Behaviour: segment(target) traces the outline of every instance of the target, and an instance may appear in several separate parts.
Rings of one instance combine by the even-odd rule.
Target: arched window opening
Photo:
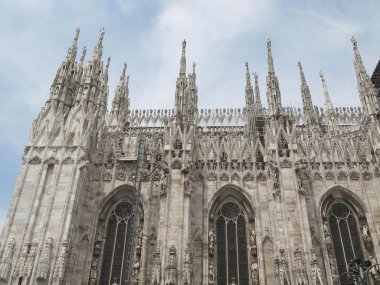
[[[247,220],[242,209],[236,202],[228,201],[221,206],[217,211],[216,218],[216,230],[217,252],[216,263],[217,261],[217,285],[228,285],[233,277],[237,285],[249,285],[248,263],[247,242],[247,227],[246,222]]]
[[[108,220],[105,239],[104,250],[104,254],[100,279],[100,284],[107,284],[111,285],[116,279],[119,284],[124,284],[126,277],[126,270],[125,266],[127,263],[127,258],[129,250],[130,250],[129,245],[133,209],[131,203],[126,201],[120,203],[112,210]]]
[[[351,284],[347,278],[347,274],[342,274],[349,270],[348,264],[350,260],[359,259],[364,260],[363,250],[361,244],[358,224],[357,215],[350,205],[340,200],[338,200],[332,204],[327,213],[327,219],[330,229],[332,242],[334,250],[338,272],[340,277],[341,284]]]

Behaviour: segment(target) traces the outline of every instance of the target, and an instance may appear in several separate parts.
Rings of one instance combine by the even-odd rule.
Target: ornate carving
[[[31,244],[27,242],[25,243],[24,243],[22,251],[20,256],[16,263],[16,264],[15,268],[13,272],[13,277],[16,278],[26,276],[26,274],[27,268],[26,263],[28,256],[30,245]]]
[[[219,180],[224,182],[229,181],[229,177],[227,173],[223,173],[221,174]]]
[[[2,280],[7,281],[11,269],[12,261],[13,263],[13,258],[15,251],[16,242],[14,237],[11,237],[8,243],[2,258],[0,261],[0,280]]]
[[[323,284],[322,280],[322,276],[320,268],[318,262],[316,254],[316,250],[313,248],[311,251],[311,277],[313,281],[313,284]]]
[[[187,243],[185,250],[184,259],[183,282],[183,284],[186,285],[191,285],[192,283],[192,260],[189,248]]]
[[[39,261],[37,269],[36,278],[42,280],[47,280],[50,266],[51,259],[51,255],[53,244],[53,239],[50,237],[45,240],[45,241]]]
[[[54,165],[59,163],[59,162],[55,157],[51,157],[47,159],[43,162],[46,164],[54,164]]]
[[[356,172],[352,172],[350,175],[350,180],[354,181],[358,181],[360,178],[359,174]]]
[[[362,238],[364,243],[366,247],[369,251],[372,251],[373,247],[373,244],[372,239],[369,232],[368,227],[365,223],[362,227]]]
[[[292,163],[289,159],[285,158],[282,160],[281,160],[279,164],[281,168],[290,168],[292,167]]]
[[[366,173],[365,171],[362,175],[363,180],[369,181],[372,180],[373,176],[371,173],[366,171]]]
[[[108,182],[112,180],[112,173],[110,171],[106,171],[103,175],[103,181]]]
[[[320,173],[316,172],[313,174],[313,179],[317,181],[320,180],[322,180],[322,177]]]
[[[214,255],[214,251],[215,243],[216,236],[214,232],[214,229],[211,228],[208,234],[208,242],[209,256],[213,256]]]
[[[152,285],[160,285],[161,279],[161,261],[160,252],[159,248],[157,248],[153,255],[153,261],[152,280]]]
[[[177,277],[177,268],[176,253],[176,249],[174,245],[171,245],[169,249],[169,254],[168,263],[166,271],[166,278],[165,285],[176,285]]]
[[[54,280],[61,280],[64,276],[66,266],[67,262],[68,254],[68,245],[67,241],[63,241],[61,245],[56,262],[54,269],[53,276]]]
[[[214,267],[212,262],[210,262],[208,267],[208,271],[209,283],[210,285],[215,284],[215,280]]]
[[[307,285],[308,283],[308,281],[306,271],[304,264],[304,262],[301,251],[298,249],[297,248],[294,252],[295,263],[296,279],[296,284],[301,285]]]
[[[74,164],[74,159],[71,157],[67,157],[63,159],[62,164]]]
[[[39,157],[35,156],[29,160],[29,164],[36,165],[41,164],[41,159]]]
[[[178,159],[176,159],[172,161],[171,165],[171,169],[175,169],[179,170],[182,169],[182,162]]]
[[[325,176],[326,180],[333,180],[334,178],[334,174],[331,172],[329,171],[325,173]]]
[[[288,262],[284,254],[285,253],[284,249],[280,249],[279,252],[280,252],[280,256],[275,257],[274,264],[274,268],[275,274],[276,284],[290,284],[289,271]]]
[[[210,172],[209,174],[208,172],[208,178],[207,176],[208,181],[216,181],[217,180],[217,176],[214,172]]]
[[[127,168],[125,162],[119,161],[116,164],[116,170],[115,175],[116,179],[120,181],[124,181],[126,180],[127,172]]]
[[[243,181],[247,182],[252,181],[254,181],[254,177],[251,172],[249,172],[243,176]]]
[[[274,161],[270,161],[269,163],[270,169],[270,174],[272,181],[272,186],[273,188],[272,193],[274,197],[279,197],[280,195],[280,189],[279,174],[279,170],[277,164],[278,163]]]
[[[252,284],[255,285],[259,284],[259,282],[258,265],[257,260],[254,260],[251,265],[251,272]]]

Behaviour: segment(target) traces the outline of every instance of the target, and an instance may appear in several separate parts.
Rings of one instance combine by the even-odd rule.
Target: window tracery
[[[247,219],[242,207],[233,201],[226,201],[216,212],[216,221],[215,228],[217,249],[216,254],[217,273],[216,279],[218,285],[227,285],[234,278],[237,285],[249,285],[248,247],[247,240]]]
[[[126,271],[125,264],[127,264],[127,258],[129,249],[129,244],[131,225],[133,214],[133,208],[130,202],[124,201],[115,206],[111,211],[111,212],[106,223],[107,227],[103,249],[103,258],[100,275],[100,284],[107,284],[111,285],[116,279],[119,284],[124,284],[126,277]]]

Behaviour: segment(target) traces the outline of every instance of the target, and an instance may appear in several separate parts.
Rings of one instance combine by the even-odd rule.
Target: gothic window
[[[125,201],[120,203],[112,210],[108,220],[106,232],[106,237],[104,247],[104,254],[100,279],[100,284],[112,284],[114,280],[118,280],[118,284],[124,284],[126,277],[126,270],[125,266],[127,263],[127,258],[129,250],[129,243],[132,218],[132,205],[128,202]]]
[[[217,212],[216,219],[216,227],[217,255],[216,259],[217,267],[217,285],[226,285],[230,284],[231,279],[235,278],[237,285],[248,285],[249,280],[248,271],[247,235],[246,218],[240,206],[234,202],[229,201],[222,205]]]
[[[357,216],[353,209],[346,203],[340,200],[333,203],[328,212],[328,217],[327,217],[330,228],[332,241],[339,274],[341,277],[341,284],[349,284],[347,278],[347,274],[341,275],[348,271],[348,263],[354,259],[361,259],[363,262],[363,253],[361,245],[358,225]]]

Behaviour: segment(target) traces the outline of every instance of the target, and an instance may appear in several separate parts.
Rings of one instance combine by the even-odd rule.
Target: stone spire
[[[320,71],[320,77],[322,81],[324,95],[325,101],[325,108],[327,117],[330,125],[333,126],[335,123],[335,113],[331,99],[329,94],[325,80],[324,75],[322,71]]]
[[[367,73],[363,64],[360,53],[358,49],[356,40],[353,36],[351,39],[353,45],[354,55],[355,55],[354,62],[357,79],[357,83],[361,102],[363,106],[365,112],[368,117],[374,118],[379,112],[379,104],[376,97],[376,93],[373,85],[370,78]]]
[[[185,56],[186,50],[186,40],[184,39],[182,43],[182,54],[180,64],[180,73],[179,71],[180,76],[186,76],[186,54]]]
[[[268,38],[267,44],[268,54],[268,64],[267,87],[267,93],[268,101],[269,117],[272,119],[276,119],[280,116],[281,116],[282,111],[281,96],[278,79],[276,75],[275,75],[273,59],[271,47],[271,42]]]
[[[305,122],[307,125],[311,125],[316,123],[316,120],[314,112],[312,100],[309,88],[306,81],[304,73],[302,67],[301,62],[297,62],[300,70],[301,86],[301,91],[303,104],[304,112]]]
[[[115,95],[112,104],[112,108],[109,119],[109,126],[112,127],[122,128],[124,126],[129,110],[129,90],[128,86],[129,82],[129,76],[126,77],[126,73],[127,65],[128,64],[124,63],[123,71],[120,77],[120,80],[116,88]]]
[[[258,76],[256,72],[254,73],[253,73],[255,80],[255,106],[256,112],[260,112],[261,108],[262,110],[262,105],[261,100],[259,87],[258,82]]]
[[[77,98],[77,102],[82,101],[86,110],[89,108],[93,111],[95,106],[99,105],[100,100],[102,96],[104,100],[104,88],[108,84],[104,85],[104,81],[108,81],[108,75],[104,76],[105,74],[103,68],[102,56],[103,50],[103,40],[105,32],[103,27],[100,31],[99,38],[91,58],[88,62],[84,70],[82,80],[82,88],[81,92]]]
[[[107,104],[109,92],[108,82],[109,76],[108,71],[109,73],[109,68],[111,57],[108,57],[103,77],[101,90],[99,98],[99,105],[100,115],[102,116],[106,113],[107,109]]]
[[[61,64],[58,70],[51,86],[50,101],[53,102],[54,108],[56,111],[58,108],[61,110],[65,109],[65,106],[71,107],[74,97],[73,91],[73,87],[75,76],[76,66],[75,61],[77,53],[77,45],[80,31],[78,27],[75,32],[74,40],[72,44],[69,48],[66,56],[64,60]]]
[[[252,111],[253,111],[254,107],[254,97],[253,88],[251,84],[251,80],[250,75],[249,66],[248,62],[245,63],[246,67],[246,79],[245,94],[245,98],[246,106],[247,110]]]

